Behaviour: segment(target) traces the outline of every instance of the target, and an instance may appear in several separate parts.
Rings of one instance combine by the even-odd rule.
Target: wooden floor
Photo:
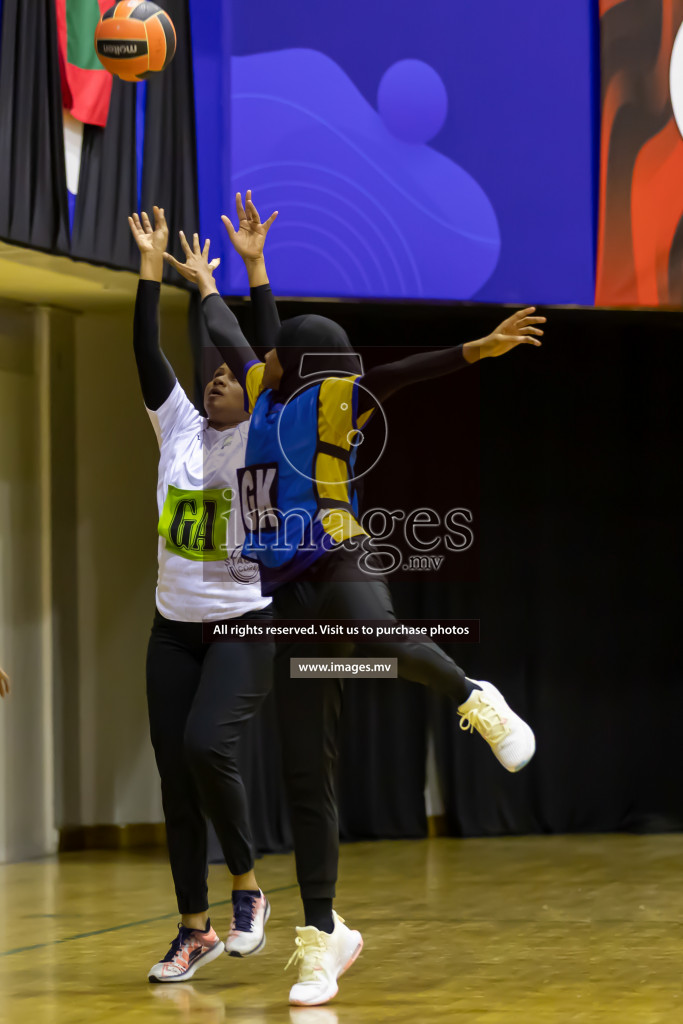
[[[376,1022],[468,1022],[538,1024],[566,1021],[629,1024],[683,1021],[683,835],[651,837],[561,837],[463,841],[441,839],[344,846],[337,910],[365,936],[365,953],[342,980],[339,996],[325,1008],[288,1008],[286,996],[294,978],[282,970],[293,949],[293,926],[301,922],[291,856],[265,857],[258,865],[259,882],[271,897],[273,909],[265,953],[245,961],[222,957],[185,985],[149,986],[146,971],[167,949],[176,925],[166,863],[160,853],[89,853],[0,867],[0,1020],[19,1024],[120,1024],[124,1023],[269,1024],[293,1021],[308,1024],[368,1024]],[[213,922],[223,936],[230,919],[225,869],[212,868]]]

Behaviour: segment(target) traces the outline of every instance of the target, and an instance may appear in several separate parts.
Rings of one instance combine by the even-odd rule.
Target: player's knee
[[[234,761],[236,756],[236,738],[226,730],[221,731],[209,726],[196,724],[190,719],[185,730],[184,741],[184,755],[187,762],[191,767],[199,769],[213,768],[219,765],[223,766]]]
[[[192,767],[202,767],[211,763],[214,740],[213,731],[201,728],[190,720],[185,730],[183,751],[185,759]]]

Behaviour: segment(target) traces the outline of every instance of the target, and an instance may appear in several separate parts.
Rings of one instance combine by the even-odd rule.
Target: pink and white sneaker
[[[151,968],[147,977],[151,983],[183,982],[190,980],[199,968],[220,956],[224,949],[224,944],[211,926],[208,920],[206,931],[188,929],[180,923],[177,936],[173,941],[169,950],[165,957]]]
[[[260,952],[266,945],[265,925],[269,918],[271,908],[268,900],[260,889],[258,896],[248,891],[234,891],[232,896],[233,914],[230,931],[225,943],[225,951],[228,955],[236,957],[246,957]]]

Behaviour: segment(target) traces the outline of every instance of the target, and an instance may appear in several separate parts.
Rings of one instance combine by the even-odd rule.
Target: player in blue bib
[[[361,361],[339,324],[314,315],[295,317],[281,324],[266,274],[263,252],[264,239],[277,214],[262,223],[248,191],[244,207],[238,194],[239,231],[224,216],[223,220],[233,243],[245,260],[251,288],[257,343],[269,350],[263,363],[242,338],[236,343],[235,318],[218,293],[211,269],[197,241],[184,266],[167,255],[168,261],[199,286],[207,328],[226,363],[245,390],[245,406],[252,415],[239,487],[245,532],[243,554],[259,563],[263,594],[272,595],[275,620],[336,620],[397,622],[386,582],[365,572],[358,559],[357,541],[367,535],[359,521],[354,486],[355,451],[364,426],[383,401],[405,386],[459,370],[480,359],[502,355],[521,344],[540,345],[542,318],[530,307],[508,318],[488,337],[456,347],[421,354],[363,372]],[[351,644],[306,645],[280,642],[275,658],[275,688],[283,753],[284,774],[292,820],[298,877],[307,926],[298,929],[296,959],[300,967],[299,980],[290,991],[290,1002],[299,1006],[325,1003],[337,993],[337,978],[354,961],[363,945],[360,933],[349,929],[333,910],[338,857],[338,825],[334,783],[342,684],[336,679],[290,679],[290,658],[320,654],[346,656],[354,650]],[[490,682],[471,680],[435,643],[390,641],[363,645],[363,653],[398,659],[398,676],[424,684],[456,700],[462,728],[479,731],[505,769],[516,773],[528,763],[535,751],[534,733]]]

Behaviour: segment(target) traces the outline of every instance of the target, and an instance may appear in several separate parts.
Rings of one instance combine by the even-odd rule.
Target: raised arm
[[[482,359],[503,355],[521,344],[542,345],[538,337],[543,335],[543,331],[534,325],[546,322],[546,318],[533,316],[536,307],[530,307],[517,312],[500,324],[492,334],[484,338],[452,348],[417,354],[398,361],[373,368],[364,375],[360,382],[368,389],[359,391],[358,410],[359,415],[373,408],[372,396],[381,402],[402,388],[410,384],[439,377],[454,372]]]
[[[168,240],[168,229],[163,210],[155,206],[153,210],[155,221],[154,229],[147,214],[143,211],[139,218],[136,212],[128,218],[131,231],[141,253],[140,276],[136,299],[134,319],[133,346],[143,398],[147,408],[154,411],[160,408],[171,394],[176,382],[175,373],[160,347],[159,312],[159,303],[163,266],[163,256]]]
[[[164,253],[164,259],[184,277],[198,286],[202,302],[202,310],[210,337],[226,364],[239,381],[243,383],[245,367],[258,361],[254,352],[244,335],[236,318],[219,294],[213,275],[220,261],[216,259],[210,262],[208,258],[209,254],[210,240],[206,240],[203,249],[200,247],[199,236],[194,234],[191,248],[182,230],[179,235],[186,260],[185,264],[181,263],[168,253]]]
[[[267,350],[274,348],[280,327],[280,320],[274,297],[269,284],[263,251],[268,232],[278,215],[278,211],[274,212],[266,222],[262,223],[258,211],[253,203],[251,189],[246,194],[246,202],[243,206],[240,192],[236,194],[236,205],[239,227],[237,231],[228,217],[223,215],[222,220],[234,248],[244,261],[248,276],[253,312],[255,339],[256,346]]]

